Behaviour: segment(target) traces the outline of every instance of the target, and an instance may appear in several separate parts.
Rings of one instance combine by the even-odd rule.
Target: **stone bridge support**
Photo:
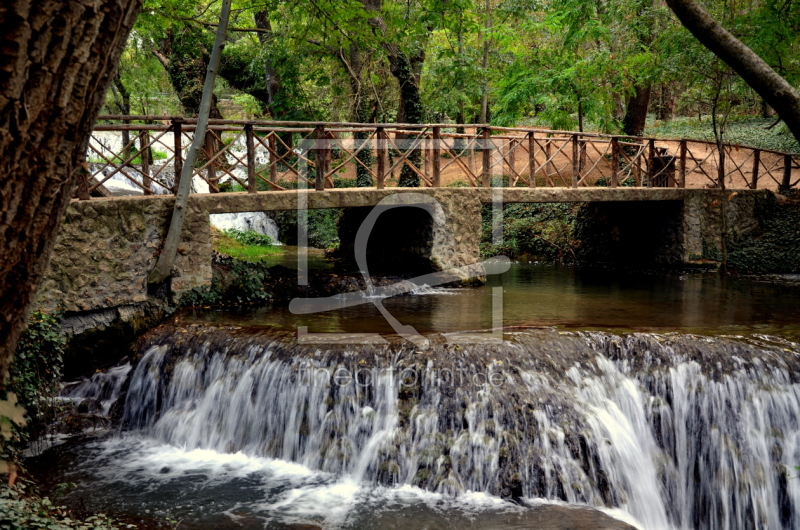
[[[503,203],[570,202],[587,203],[581,222],[580,234],[588,261],[675,266],[717,262],[721,258],[723,233],[731,240],[759,229],[754,211],[759,200],[769,198],[770,190],[740,191],[621,188],[514,188],[510,189],[460,188],[415,188],[397,189],[349,188],[324,191],[204,194],[191,196],[182,242],[170,286],[173,295],[210,283],[212,253],[209,214],[220,213],[330,208],[347,208],[342,236],[342,253],[352,255],[354,233],[369,209],[392,195],[401,207],[382,212],[368,241],[368,262],[409,272],[450,269],[480,262],[481,206],[500,199]],[[158,255],[174,202],[171,196],[139,196],[73,201],[58,236],[50,268],[39,290],[38,309],[86,316],[74,325],[80,328],[132,313],[140,314],[150,298],[146,278]],[[435,200],[439,218],[415,207],[421,195]]]

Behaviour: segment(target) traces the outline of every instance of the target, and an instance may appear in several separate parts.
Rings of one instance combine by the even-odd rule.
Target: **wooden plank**
[[[323,125],[318,125],[315,132],[316,140],[316,155],[317,165],[316,169],[315,190],[318,191],[325,191],[325,175],[326,175],[328,151],[326,148],[326,144],[328,143],[327,136]]]
[[[182,137],[182,121],[177,118],[173,120],[172,127],[173,132],[174,170],[174,193],[177,194],[178,189],[183,168]]]
[[[86,162],[79,168],[78,173],[78,178],[77,195],[80,200],[90,200],[90,194],[88,181],[89,179],[89,171]],[[101,186],[98,183],[96,187]]]
[[[682,139],[680,143],[679,154],[680,160],[679,183],[679,188],[686,188],[686,180],[687,158],[687,141]]]
[[[271,187],[271,192],[280,187],[279,186],[272,184],[278,182],[278,170],[277,149],[275,133],[270,133],[267,138],[268,144],[268,149],[270,152],[270,158],[269,171],[270,177],[268,181]]]
[[[536,182],[535,175],[536,171],[535,148],[536,144],[533,131],[528,134],[529,150],[528,148],[529,166],[529,187],[536,187]]]
[[[377,169],[376,181],[377,189],[385,189],[386,165],[388,150],[386,139],[386,133],[384,128],[378,127],[376,131],[376,147]]]
[[[617,138],[612,138],[611,143],[611,178],[610,187],[615,188],[619,186],[619,167],[620,149],[619,142]]]
[[[782,182],[780,187],[785,190],[790,189],[791,185],[792,159],[792,157],[789,153],[784,155],[784,160],[783,175]]]
[[[490,171],[492,151],[491,144],[491,130],[488,126],[482,128],[482,143],[481,147],[482,151],[482,171],[481,175],[482,181],[482,187],[491,187],[491,178]]]
[[[750,188],[753,189],[757,189],[758,180],[759,176],[760,162],[760,149],[755,149],[753,154],[754,158],[753,168],[752,170]]]
[[[256,193],[257,191],[256,171],[255,162],[255,156],[254,133],[252,125],[245,125],[246,145],[247,171],[247,187],[248,193]]]
[[[580,176],[579,145],[580,139],[579,135],[572,135],[572,163],[573,167],[572,178],[572,187],[577,188],[580,180]]]
[[[439,127],[433,127],[432,140],[433,143],[431,153],[431,161],[432,177],[431,181],[433,187],[441,187],[440,160],[441,153],[440,152],[441,147],[440,145],[441,139],[440,132],[441,132]]]
[[[149,151],[150,153],[149,144],[149,133],[146,131],[141,131],[139,135],[141,170],[143,178],[144,195],[152,195],[151,185],[152,181],[150,174]]]

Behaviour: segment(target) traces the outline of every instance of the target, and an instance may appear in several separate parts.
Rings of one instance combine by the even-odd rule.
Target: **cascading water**
[[[126,363],[113,367],[106,371],[93,374],[91,378],[85,378],[80,381],[65,386],[59,394],[59,398],[78,404],[87,399],[92,400],[104,417],[108,417],[111,408],[121,395],[124,384],[131,370],[131,363]]]
[[[704,337],[684,335],[581,333],[528,331],[506,334],[506,342],[462,345],[434,341],[425,351],[400,342],[382,346],[310,346],[235,328],[164,327],[151,333],[132,376],[124,407],[123,426],[178,447],[280,459],[363,484],[400,487],[407,484],[445,496],[474,491],[517,500],[539,498],[625,510],[648,528],[800,528],[800,485],[793,471],[800,461],[800,386],[794,377],[800,367],[800,345],[772,337]]]

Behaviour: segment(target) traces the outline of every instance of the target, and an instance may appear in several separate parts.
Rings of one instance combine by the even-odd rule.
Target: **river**
[[[180,528],[428,528],[433,529],[590,528],[707,529],[800,527],[800,484],[795,467],[800,461],[800,283],[797,278],[724,277],[713,273],[622,273],[517,262],[506,274],[488,277],[486,286],[471,288],[424,287],[383,301],[386,311],[425,340],[401,340],[368,296],[357,306],[311,315],[295,316],[286,308],[183,311],[145,337],[136,367],[117,370],[127,380],[120,429],[68,443],[39,458],[55,482],[76,482],[66,500],[97,510],[180,521]],[[107,377],[103,385],[123,386]]]

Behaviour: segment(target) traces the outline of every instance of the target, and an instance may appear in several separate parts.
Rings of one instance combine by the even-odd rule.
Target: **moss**
[[[733,270],[754,273],[800,273],[800,236],[797,228],[800,224],[800,198],[793,194],[782,201],[770,194],[764,197],[759,197],[755,206],[755,213],[758,223],[758,229],[749,234],[731,238],[728,242],[728,267]]]

